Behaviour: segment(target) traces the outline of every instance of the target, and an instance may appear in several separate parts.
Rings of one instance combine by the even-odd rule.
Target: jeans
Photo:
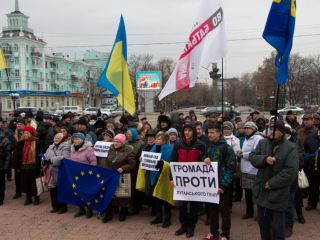
[[[258,223],[259,223],[261,239],[264,240],[285,240],[285,212],[278,211],[274,211],[260,206],[258,206]]]
[[[288,206],[285,212],[285,220],[286,226],[293,226],[294,222],[294,218],[295,204],[295,192],[290,192],[288,202]]]

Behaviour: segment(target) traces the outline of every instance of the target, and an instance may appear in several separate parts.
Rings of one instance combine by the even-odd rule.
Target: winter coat
[[[245,141],[246,137],[244,134],[239,134],[241,133],[237,131],[235,135],[239,140],[240,142],[240,148],[242,149],[244,141]]]
[[[214,142],[210,142],[206,150],[206,152],[205,157],[209,157],[212,162],[217,162],[218,164],[218,172],[219,184],[219,188],[223,189],[227,189],[231,186],[236,164],[236,157],[234,152],[231,146],[230,147],[222,136],[218,141]]]
[[[99,163],[101,167],[108,168],[116,170],[119,168],[123,168],[123,173],[131,173],[135,168],[135,156],[131,147],[126,145],[122,146],[119,150],[115,149],[113,145],[112,145],[109,151],[108,156],[108,157]]]
[[[252,175],[256,175],[258,171],[259,170],[254,167],[253,167],[249,160],[249,155],[256,147],[260,140],[264,139],[261,135],[257,134],[254,134],[254,135],[246,139],[245,140],[242,148],[243,156],[241,159],[241,172],[244,173]]]
[[[249,160],[253,166],[257,168],[258,170],[257,176],[252,189],[254,202],[261,207],[277,211],[285,211],[288,204],[289,193],[291,185],[296,178],[298,173],[299,167],[298,150],[296,145],[284,139],[280,140],[274,148],[271,139],[260,140],[255,150],[252,151],[249,156]],[[273,154],[276,159],[275,164],[271,166],[266,163],[266,158]],[[267,181],[270,187],[269,190],[264,187]]]
[[[65,158],[69,158],[70,154],[71,147],[69,143],[65,142],[63,142],[57,146],[54,144],[50,145],[45,154],[44,155],[44,156],[46,159],[51,161],[52,165],[50,165],[48,169],[51,173],[52,177],[51,182],[51,187],[55,187],[57,182],[58,170],[59,165],[60,167],[60,162]]]
[[[37,139],[35,140],[36,142],[35,165],[29,166],[26,168],[25,167],[27,166],[23,166],[22,162],[23,150],[25,142],[24,140],[17,142],[17,147],[16,152],[17,150],[15,157],[16,159],[14,160],[16,164],[16,168],[15,169],[34,169],[38,170],[36,172],[37,175],[40,174],[41,164],[41,157],[43,154],[43,150],[42,152],[40,141]]]
[[[94,153],[94,149],[92,146],[90,142],[85,142],[81,148],[77,151],[75,149],[74,145],[75,144],[71,145],[71,150],[69,159],[77,162],[92,165],[97,165],[97,161],[96,157]]]
[[[303,146],[304,148],[305,154],[304,167],[308,174],[320,175],[320,152],[319,154],[320,148],[320,137],[318,133],[315,133],[306,138],[306,139]]]
[[[0,131],[0,171],[7,170],[9,166],[11,157],[11,145],[12,145],[10,141],[5,135],[3,131]]]

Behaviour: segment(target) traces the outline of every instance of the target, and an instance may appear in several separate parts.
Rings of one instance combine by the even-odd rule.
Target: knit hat
[[[87,126],[88,124],[87,120],[83,117],[81,117],[78,119],[79,120],[74,123],[75,124],[83,125]]]
[[[278,120],[277,119],[275,128],[279,130],[282,134],[285,134],[286,132],[286,128],[283,122],[284,121]]]
[[[227,128],[231,130],[232,132],[234,128],[234,127],[233,123],[229,121],[225,121],[224,123],[223,121],[223,128]]]
[[[244,122],[240,121],[241,122],[237,122],[237,127],[240,128],[244,128],[245,124]]]
[[[167,132],[168,135],[172,134],[170,133],[175,133],[176,135],[177,136],[178,136],[178,132],[177,129],[173,128],[170,128]]]
[[[105,135],[111,136],[109,137],[114,138],[115,134],[113,130],[111,129],[109,129],[105,131],[101,134],[104,136]]]
[[[244,128],[250,128],[254,130],[255,131],[259,130],[258,129],[257,125],[253,122],[249,122],[251,121],[247,122],[246,122],[244,126]]]
[[[77,132],[73,134],[72,137],[73,138],[79,138],[84,141],[85,139],[85,135],[84,134],[80,132]]]
[[[117,141],[123,144],[125,144],[126,140],[126,136],[123,134],[120,133],[118,134],[114,137],[114,141]]]
[[[25,126],[23,129],[23,131],[29,132],[33,137],[34,135],[35,137],[36,133],[35,129],[31,126]]]
[[[61,129],[63,129],[67,131],[69,134],[70,131],[68,127],[66,126],[62,126]]]
[[[132,134],[132,139],[134,140],[138,137],[138,133],[136,129],[134,128],[130,128],[128,129]]]
[[[145,137],[147,137],[151,136],[155,137],[157,133],[156,130],[153,129],[149,129],[146,134]]]

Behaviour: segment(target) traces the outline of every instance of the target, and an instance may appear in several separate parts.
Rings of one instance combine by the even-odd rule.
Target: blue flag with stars
[[[293,44],[293,39],[295,26],[296,12],[296,0],[273,0],[273,1],[268,17],[263,34],[263,38],[272,46],[277,50],[277,53],[275,61],[275,65],[278,69],[277,76],[277,81],[280,86],[284,85],[288,78],[288,69],[290,52]]]
[[[71,160],[63,159],[59,167],[57,189],[58,187],[58,202],[79,206],[86,206],[93,210],[99,211],[100,213],[104,211],[110,203],[119,184],[120,175],[117,171],[113,170],[76,162]]]

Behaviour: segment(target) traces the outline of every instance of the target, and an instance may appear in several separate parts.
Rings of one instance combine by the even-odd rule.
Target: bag
[[[300,189],[304,189],[308,187],[309,187],[309,182],[307,178],[303,169],[300,172],[299,170],[298,177],[298,185]]]
[[[45,182],[45,178],[42,173],[41,175],[40,173],[40,177],[36,178],[36,184],[37,192],[37,196],[39,196],[43,193],[49,191],[47,184]]]
[[[121,174],[119,182],[119,185],[115,193],[115,197],[118,198],[130,198],[131,196],[131,174],[129,173],[125,174]]]

